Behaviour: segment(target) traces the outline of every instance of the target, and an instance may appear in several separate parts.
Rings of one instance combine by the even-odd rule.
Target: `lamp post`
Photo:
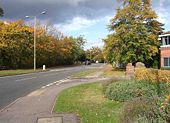
[[[36,69],[36,34],[37,20],[37,16],[25,16],[26,18],[30,18],[30,17],[34,18],[34,72]],[[44,11],[39,14],[39,15],[46,14],[46,11]]]

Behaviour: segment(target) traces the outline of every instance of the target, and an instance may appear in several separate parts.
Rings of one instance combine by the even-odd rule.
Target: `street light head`
[[[46,14],[46,11],[42,11],[44,12],[41,12],[41,14]]]
[[[24,16],[27,18],[29,18],[29,16]]]

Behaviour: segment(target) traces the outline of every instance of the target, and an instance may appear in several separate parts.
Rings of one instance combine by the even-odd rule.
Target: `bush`
[[[161,106],[160,111],[162,112],[162,116],[165,120],[166,119],[167,122],[170,123],[170,94],[166,96],[164,100],[161,104]]]
[[[163,121],[165,120],[161,117],[161,112],[159,110],[159,98],[157,97],[151,98],[147,98],[141,97],[143,98],[135,98],[129,101],[128,101],[124,104],[124,108],[122,116],[122,122],[125,123],[136,123],[143,122],[148,123],[152,123],[156,120]]]
[[[158,93],[160,97],[161,96],[170,93],[170,85],[165,83],[158,83],[160,84],[144,82],[128,81],[119,81],[121,82],[116,82],[109,85],[106,89],[105,93],[106,97],[107,97],[112,100],[123,102],[127,100],[129,100],[138,97],[151,97],[157,95]]]
[[[132,100],[128,101],[124,104],[124,108],[122,116],[122,119],[121,119],[123,123],[169,123],[170,121],[170,113],[166,108],[166,111],[162,112],[160,110],[162,99],[158,97],[145,98],[143,97],[141,98],[135,98]]]
[[[157,70],[155,69],[139,68],[136,68],[135,71],[135,79],[139,81],[144,80],[144,81],[155,82],[157,81]]]
[[[142,80],[152,82],[158,82],[156,81],[170,83],[170,70],[160,70],[154,69],[140,68],[136,68],[135,71],[135,79],[140,81]]]
[[[165,82],[170,83],[170,70],[159,70],[159,81],[161,82]]]
[[[125,80],[129,80],[129,78],[121,77],[115,77],[113,78],[108,79],[110,80],[104,81],[102,83],[102,87],[104,94],[106,90],[109,85],[116,82]]]

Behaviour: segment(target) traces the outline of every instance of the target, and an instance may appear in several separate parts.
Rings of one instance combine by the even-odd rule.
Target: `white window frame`
[[[165,57],[163,58],[164,60],[164,67],[170,67],[170,57]],[[165,66],[165,59],[168,59],[168,66]]]

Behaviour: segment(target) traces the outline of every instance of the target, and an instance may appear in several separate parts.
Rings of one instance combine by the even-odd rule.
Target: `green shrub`
[[[106,97],[107,97],[112,100],[123,102],[127,100],[129,100],[138,97],[151,97],[156,95],[159,94],[159,96],[162,96],[166,94],[170,93],[170,85],[165,83],[158,83],[160,84],[154,83],[143,82],[129,81],[121,81],[117,82],[110,84],[107,88],[105,92]]]
[[[110,80],[106,80],[108,81],[103,81],[102,84],[102,91],[105,92],[108,86],[114,82],[118,82],[115,80],[116,81]]]
[[[113,83],[120,81],[127,80],[129,80],[129,78],[123,77],[115,77],[110,79],[106,81],[103,81],[102,84],[102,88],[103,92],[105,92],[108,86]]]
[[[141,97],[139,98],[135,98],[126,102],[124,105],[124,108],[122,118],[122,122],[125,123],[134,123],[135,121],[137,122],[138,120],[141,121],[148,119],[149,116],[151,121],[152,119],[152,117],[156,114],[154,113],[158,113],[159,108],[157,108],[157,100],[159,99],[155,98],[147,98]]]
[[[124,104],[124,108],[122,116],[122,119],[121,119],[123,123],[169,123],[170,111],[169,113],[165,112],[161,112],[160,109],[161,104],[162,100],[160,97],[154,97],[148,98],[142,97],[140,98],[135,98],[129,101],[128,101]]]
[[[135,120],[134,123],[167,123],[164,119],[160,118],[161,117],[154,119],[156,118],[148,118],[145,116],[139,116],[138,119]]]
[[[161,113],[163,118],[165,118],[168,123],[170,123],[170,94],[168,95],[166,95],[165,98],[161,104],[161,106],[160,111],[163,113]]]

